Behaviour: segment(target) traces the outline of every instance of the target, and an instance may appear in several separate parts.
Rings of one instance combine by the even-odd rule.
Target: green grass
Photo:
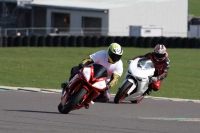
[[[190,13],[188,14],[192,14],[196,16],[196,17],[200,17],[200,0],[188,0],[188,4],[189,8],[188,6],[189,10],[188,12]]]
[[[90,54],[99,50],[103,49],[107,49],[106,47],[90,48],[80,47],[82,48],[71,48],[67,47],[59,48],[27,48],[0,48],[0,63],[1,61],[0,70],[0,85],[11,86],[31,87],[46,88],[60,89],[60,84],[68,79],[71,68],[75,65],[79,64],[82,59],[86,58]],[[164,80],[160,91],[151,93],[154,96],[178,98],[200,99],[200,87],[199,83],[200,79],[200,63],[198,58],[200,57],[200,53],[199,49],[168,49],[169,56],[171,61],[171,68],[170,66],[168,77]],[[142,55],[153,50],[149,48],[124,48],[124,53],[122,59],[124,63],[124,73],[115,87],[111,89],[111,93],[116,93],[118,88],[122,82],[125,72],[129,66],[125,61],[138,55]]]

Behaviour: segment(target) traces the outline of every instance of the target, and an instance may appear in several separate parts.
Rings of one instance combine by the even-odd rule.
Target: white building
[[[93,32],[94,35],[125,36],[135,35],[138,36],[152,36],[181,37],[187,37],[188,27],[188,0],[34,0],[28,4],[24,5],[32,8],[32,21],[31,23],[32,27],[61,28],[67,28],[66,32],[67,32],[71,35],[85,35],[89,34]],[[138,34],[133,34],[132,27],[140,27],[141,32],[136,33]],[[148,29],[144,29],[143,27],[148,27]],[[49,33],[53,31],[48,30]]]

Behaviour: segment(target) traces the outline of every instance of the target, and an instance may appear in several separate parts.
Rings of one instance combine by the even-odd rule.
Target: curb
[[[41,92],[45,92],[54,93],[59,93],[59,95],[62,91],[63,90],[53,89],[41,89]]]
[[[21,91],[35,92],[40,92],[42,90],[39,88],[35,88],[23,87],[19,87],[18,90]]]
[[[160,97],[146,96],[143,98],[147,99],[160,100],[173,101],[183,102],[187,102],[200,103],[200,100],[190,99],[186,99],[176,98],[172,98]],[[111,94],[111,96],[115,96],[115,94]]]
[[[0,86],[0,90],[18,90],[18,87],[12,87],[4,86]]]
[[[24,87],[20,87],[4,86],[0,86],[0,90],[5,91],[22,91],[31,92],[35,92],[50,93],[57,93],[61,94],[62,90],[56,89],[52,89],[36,88]],[[187,102],[200,103],[200,100],[190,99],[186,99],[174,98],[158,97],[149,96],[145,96],[146,99],[162,100],[174,101]],[[116,94],[112,94],[110,95],[114,97],[115,95]]]
[[[23,87],[19,87],[5,86],[0,86],[0,90],[7,91],[5,90],[16,91],[20,91],[35,92],[43,92],[46,93],[44,92],[49,93],[61,93],[61,90],[55,89],[47,89],[37,88]]]
[[[191,99],[187,99],[175,98],[171,98],[161,97],[157,97],[148,96],[144,97],[147,98],[157,100],[162,100],[175,101],[188,102],[200,103],[200,100]]]

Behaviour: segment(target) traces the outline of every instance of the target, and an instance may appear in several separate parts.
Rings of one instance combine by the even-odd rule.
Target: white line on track
[[[174,121],[181,121],[194,122],[200,122],[200,118],[171,118],[157,117],[138,117],[138,119],[142,119],[155,120],[161,120]]]

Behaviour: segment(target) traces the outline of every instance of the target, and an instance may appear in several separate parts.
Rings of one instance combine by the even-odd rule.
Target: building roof
[[[68,7],[73,8],[80,8],[95,9],[106,10],[112,8],[126,7],[136,5],[136,3],[147,2],[159,2],[174,1],[172,0],[34,0],[28,5],[33,6],[51,6],[64,8]]]
[[[34,0],[0,0],[0,2],[32,2]]]

